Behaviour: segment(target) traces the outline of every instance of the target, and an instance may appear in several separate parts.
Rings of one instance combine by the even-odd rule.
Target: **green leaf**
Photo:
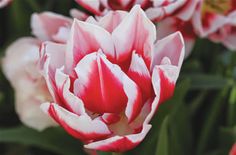
[[[232,85],[233,81],[220,76],[215,75],[201,74],[186,74],[182,75],[182,78],[186,78],[190,79],[191,85],[191,87],[189,87],[193,90],[204,89],[221,89],[225,87],[226,86]]]
[[[168,115],[164,120],[161,126],[161,127],[158,140],[157,147],[155,155],[169,155],[169,142],[168,137],[169,139],[168,126],[169,120]]]
[[[17,128],[5,129],[0,129],[0,142],[7,143],[18,143],[27,145],[34,146],[54,152],[61,155],[76,155],[80,154],[81,155],[86,155],[83,152],[81,143],[77,140],[68,135],[60,128],[52,128],[48,129],[43,132],[39,132],[29,128],[25,127],[15,127]]]
[[[231,91],[230,94],[229,100],[228,111],[228,121],[227,119],[228,123],[227,124],[229,125],[227,126],[232,126],[236,124],[236,86],[234,86]]]
[[[220,117],[221,112],[223,105],[224,107],[224,102],[223,102],[226,97],[227,94],[229,89],[227,88],[229,87],[226,87],[220,91],[219,94],[217,94],[213,101],[212,105],[208,112],[207,116],[204,122],[203,121],[203,126],[201,130],[199,139],[198,140],[197,151],[197,155],[201,155],[205,152],[208,145],[211,139],[211,138],[214,134],[215,130],[215,126],[218,121],[218,120]]]

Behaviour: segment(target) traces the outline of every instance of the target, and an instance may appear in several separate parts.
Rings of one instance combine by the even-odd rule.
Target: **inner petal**
[[[85,105],[86,109],[92,112],[101,114],[106,113],[119,113],[125,109],[127,102],[127,98],[123,88],[122,78],[120,78],[122,72],[118,66],[112,64],[107,60],[103,54],[97,52],[88,55],[83,58],[77,66],[75,70],[79,78],[75,81],[74,90],[75,94],[82,99]]]

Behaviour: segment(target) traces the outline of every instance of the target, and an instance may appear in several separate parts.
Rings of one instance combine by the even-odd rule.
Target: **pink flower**
[[[79,4],[92,13],[98,16],[104,15],[107,11],[108,10],[123,10],[127,11],[131,9],[135,4],[140,4],[142,8],[146,10],[146,13],[149,18],[153,21],[159,21],[164,18],[171,16],[174,16],[182,20],[188,20],[191,18],[194,11],[199,0],[128,0],[124,1],[120,0],[76,0]]]
[[[174,33],[160,40],[156,41],[156,31],[155,27],[139,6],[136,6],[128,13],[121,11],[111,12],[97,21],[92,18],[88,18],[86,23],[75,19],[72,25],[68,41],[66,44],[61,43],[43,42],[40,53],[40,65],[43,70],[46,81],[54,101],[42,104],[41,108],[59,124],[70,134],[86,143],[85,147],[89,149],[119,152],[125,151],[133,148],[141,142],[149,131],[151,127],[150,121],[157,110],[158,106],[172,96],[184,57],[184,45],[182,35],[178,32]]]
[[[16,102],[15,107],[21,121],[28,126],[34,128],[38,130],[42,130],[47,127],[55,125],[54,121],[53,121],[42,112],[39,107],[41,103],[53,99],[48,91],[48,90],[44,79],[40,73],[37,67],[38,53],[40,42],[36,39],[28,37],[29,38],[22,38],[16,41],[11,45],[10,45],[6,51],[6,55],[2,63],[3,70],[6,76],[11,83],[15,91],[15,100]]]
[[[209,34],[208,38],[213,41],[216,42],[221,43],[227,47],[228,49],[232,50],[236,50],[236,10],[235,12],[229,15],[228,18],[227,22],[215,32],[211,34]]]
[[[198,5],[193,16],[193,24],[196,31],[197,32],[198,32],[201,37],[205,37],[212,33],[214,33],[227,24],[228,24],[231,17],[234,13],[236,8],[236,1],[234,0],[226,0],[228,1],[217,0],[213,1],[209,0],[201,0]]]
[[[229,155],[236,155],[236,142],[232,147],[230,151]]]
[[[15,107],[21,121],[26,125],[33,128],[38,130],[42,130],[50,126],[54,126],[55,122],[41,111],[40,106],[41,103],[51,100],[52,102],[52,97],[49,92],[44,79],[38,67],[38,62],[39,56],[38,52],[41,44],[43,40],[48,40],[60,42],[66,42],[67,36],[69,35],[66,30],[70,28],[70,24],[72,23],[72,20],[63,16],[53,13],[49,12],[45,12],[40,14],[36,14],[36,13],[32,15],[31,23],[33,34],[38,38],[27,37],[19,39],[9,46],[6,51],[6,55],[4,59],[2,64],[4,72],[7,78],[10,82],[15,91]]]
[[[2,8],[9,4],[12,0],[0,0],[0,8]]]
[[[149,0],[152,1],[152,5],[146,10],[146,13],[149,18],[154,21],[159,21],[164,18],[169,17],[175,17],[181,20],[185,21],[190,20],[199,1],[200,0]]]
[[[123,10],[127,11],[131,9],[133,5],[138,4],[139,4],[143,7],[147,7],[150,2],[150,0],[74,0],[86,9],[92,13],[98,16],[104,15],[107,10]]]

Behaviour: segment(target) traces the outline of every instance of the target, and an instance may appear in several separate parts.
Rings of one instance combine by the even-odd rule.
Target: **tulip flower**
[[[52,98],[48,90],[44,79],[40,72],[39,68],[37,68],[37,62],[39,57],[38,52],[40,45],[40,41],[30,37],[22,38],[17,40],[7,48],[6,52],[6,56],[4,58],[2,63],[4,72],[7,78],[11,83],[15,91],[15,105],[16,111],[19,116],[20,120],[26,125],[41,131],[42,130],[50,126],[54,126],[55,122],[50,118],[45,115],[40,109],[40,104],[44,102],[52,99]]]
[[[139,6],[134,6],[129,13],[122,11],[111,12],[101,18],[97,21],[91,17],[84,22],[75,19],[71,27],[68,41],[65,43],[58,43],[47,41],[42,44],[40,52],[40,66],[50,92],[54,101],[48,101],[41,105],[42,110],[50,116],[59,124],[71,135],[79,139],[85,143],[85,148],[104,151],[122,152],[133,148],[141,142],[151,128],[150,120],[157,110],[158,106],[172,96],[184,57],[184,45],[181,33],[176,32],[160,40],[156,40],[156,29],[153,23],[147,18],[145,14]]]
[[[159,21],[167,17],[175,17],[181,20],[186,21],[190,20],[199,1],[200,0],[149,0],[152,1],[152,4],[146,11],[147,16],[153,21]]]
[[[26,125],[30,127],[40,131],[48,127],[57,125],[54,121],[42,112],[40,108],[40,104],[44,102],[53,99],[49,92],[44,79],[38,67],[39,51],[38,53],[42,41],[49,40],[57,42],[66,42],[67,37],[68,35],[66,30],[70,25],[72,23],[72,19],[54,13],[48,12],[38,14],[33,14],[31,20],[31,25],[33,33],[36,37],[35,38],[29,37],[20,38],[13,43],[8,47],[6,51],[6,55],[3,59],[2,64],[4,73],[7,78],[10,82],[15,91],[15,105],[16,111],[21,121]]]

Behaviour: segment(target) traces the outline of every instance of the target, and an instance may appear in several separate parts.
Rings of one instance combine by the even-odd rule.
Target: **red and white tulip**
[[[129,11],[135,4],[139,4],[144,8],[145,8],[149,5],[150,1],[151,0],[75,0],[75,1],[87,10],[92,13],[98,16],[106,15],[104,14],[109,10],[120,10]]]
[[[133,148],[141,142],[149,131],[151,127],[150,121],[157,110],[158,106],[172,96],[184,57],[184,42],[181,33],[176,32],[160,40],[156,40],[156,29],[153,23],[147,18],[145,14],[139,6],[134,6],[129,13],[121,11],[110,12],[97,21],[91,17],[85,22],[75,19],[70,30],[70,34],[67,43],[58,43],[47,41],[42,44],[40,52],[40,65],[50,92],[53,97],[53,101],[48,101],[40,107],[70,134],[86,143],[85,148],[104,151],[122,152]]]
[[[201,37],[205,37],[209,35],[210,34],[214,33],[227,24],[229,24],[229,20],[231,19],[232,14],[235,14],[236,6],[236,1],[234,0],[213,0],[215,1],[209,0],[200,0],[198,5],[193,16],[193,24],[196,31],[197,32],[198,32]]]
[[[190,20],[192,16],[199,1],[200,0],[149,0],[152,1],[152,4],[146,11],[147,16],[153,21],[159,21],[167,17],[175,17],[181,20],[185,21]]]

